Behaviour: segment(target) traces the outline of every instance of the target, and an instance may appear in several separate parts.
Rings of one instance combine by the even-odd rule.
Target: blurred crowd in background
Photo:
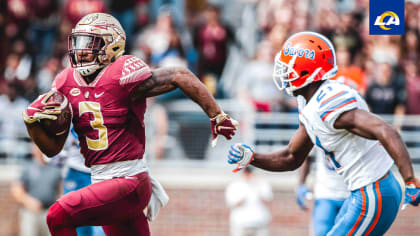
[[[273,62],[276,53],[280,51],[283,43],[291,34],[301,31],[310,30],[326,35],[335,45],[339,70],[335,79],[342,81],[358,90],[366,99],[375,114],[420,114],[420,107],[416,103],[420,98],[420,78],[419,74],[420,50],[420,0],[405,1],[405,35],[385,35],[377,36],[369,35],[369,0],[234,0],[230,1],[214,0],[9,0],[0,0],[0,56],[4,59],[0,61],[0,109],[9,113],[8,117],[2,118],[0,130],[9,130],[7,134],[13,135],[13,123],[21,128],[20,112],[41,93],[48,91],[56,74],[69,65],[67,54],[67,38],[72,28],[84,15],[94,12],[108,12],[120,21],[127,35],[126,54],[132,54],[146,61],[151,67],[172,66],[184,66],[192,70],[218,99],[236,98],[255,111],[266,112],[296,112],[296,100],[277,90],[272,81]],[[183,98],[182,92],[176,91],[156,99],[157,103]]]

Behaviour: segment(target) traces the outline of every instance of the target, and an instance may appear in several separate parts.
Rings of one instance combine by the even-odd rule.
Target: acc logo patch
[[[81,94],[81,93],[80,89],[76,88],[74,88],[70,90],[70,94],[73,96],[77,96]]]
[[[386,11],[379,16],[378,15],[374,24],[376,26],[378,26],[384,30],[390,30],[391,28],[387,26],[395,25],[398,26],[400,25],[400,20],[397,14],[391,11]],[[386,17],[388,17],[386,21],[385,20]]]

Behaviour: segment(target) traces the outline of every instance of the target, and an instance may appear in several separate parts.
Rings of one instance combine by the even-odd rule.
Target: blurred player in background
[[[246,236],[250,235],[261,236],[269,236],[269,231],[268,227],[271,220],[271,214],[267,206],[268,203],[273,199],[273,195],[271,187],[269,183],[263,179],[257,177],[253,171],[253,167],[248,166],[243,172],[241,178],[232,182],[227,187],[225,193],[225,199],[228,206],[231,210],[230,215],[230,236]]]
[[[299,174],[299,185],[297,193],[297,200],[298,204],[302,210],[307,210],[305,199],[312,198],[312,194],[305,183],[311,168],[312,159],[314,159],[315,165],[315,181],[313,191],[315,201],[312,215],[311,230],[314,236],[322,236],[327,234],[334,225],[335,219],[345,200],[349,196],[349,192],[346,185],[345,185],[343,176],[337,174],[334,168],[322,151],[315,147],[312,149],[311,153],[301,166]]]
[[[342,46],[337,49],[336,53],[337,57],[337,65],[338,69],[336,75],[332,79],[341,82],[357,91],[364,97],[367,88],[367,84],[366,77],[362,69],[356,66],[351,64],[351,58],[350,51]]]
[[[12,183],[11,188],[11,196],[22,206],[19,212],[20,220],[20,236],[45,236],[49,235],[47,225],[45,221],[48,209],[57,199],[62,193],[62,178],[60,169],[46,162],[43,158],[43,154],[35,144],[31,142],[32,146],[32,160],[24,166],[19,181]]]
[[[415,177],[410,158],[406,148],[398,132],[384,121],[368,111],[368,106],[357,91],[339,82],[328,80],[335,75],[337,70],[335,51],[333,45],[326,37],[314,32],[303,32],[292,35],[285,43],[282,49],[277,55],[275,61],[274,80],[277,87],[293,96],[297,96],[299,106],[299,127],[286,148],[270,154],[256,153],[247,144],[236,144],[231,146],[228,163],[239,165],[235,170],[243,168],[250,164],[263,169],[273,171],[289,171],[298,168],[304,161],[315,144],[322,149],[337,172],[344,177],[345,182],[351,192],[340,211],[335,224],[327,235],[383,235],[389,228],[397,215],[404,191],[403,184],[396,180],[399,176],[393,167],[395,162],[405,183],[405,204],[419,205],[420,199],[420,180]]]
[[[82,154],[85,158],[85,165],[91,168],[92,184],[79,190],[70,192],[59,199],[48,211],[47,221],[51,235],[76,235],[76,227],[88,225],[101,225],[107,235],[150,235],[148,223],[143,211],[148,206],[147,216],[151,220],[155,217],[159,208],[169,200],[161,187],[148,174],[148,169],[143,159],[145,140],[144,114],[146,107],[146,98],[159,95],[179,88],[200,106],[210,118],[214,146],[219,133],[229,139],[234,135],[237,123],[222,111],[211,94],[192,72],[184,68],[165,68],[152,70],[141,60],[133,56],[123,56],[126,40],[124,31],[119,22],[112,15],[101,13],[94,13],[85,16],[76,25],[69,37],[69,54],[72,67],[64,69],[55,79],[52,87],[66,96],[72,108],[74,129],[78,135]],[[48,156],[53,156],[60,152],[65,142],[68,132],[61,135],[49,136],[37,120],[44,119],[55,119],[60,112],[59,108],[47,110],[42,102],[50,93],[41,96],[30,105],[23,115],[29,134],[41,150]]]

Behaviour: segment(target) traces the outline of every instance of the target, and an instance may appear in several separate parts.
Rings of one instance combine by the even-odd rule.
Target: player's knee
[[[70,225],[70,217],[66,211],[64,210],[60,204],[56,202],[49,208],[48,213],[46,219],[48,227],[51,233],[55,231],[56,231],[56,229],[65,227],[69,225]]]

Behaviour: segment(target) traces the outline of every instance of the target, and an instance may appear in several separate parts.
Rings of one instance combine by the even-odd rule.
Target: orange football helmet
[[[306,86],[311,83],[332,78],[337,73],[336,58],[335,52],[332,42],[322,35],[314,32],[307,31],[294,34],[286,40],[281,51],[276,55],[273,79],[277,87],[281,90],[285,89],[289,95],[295,96],[293,92]]]

